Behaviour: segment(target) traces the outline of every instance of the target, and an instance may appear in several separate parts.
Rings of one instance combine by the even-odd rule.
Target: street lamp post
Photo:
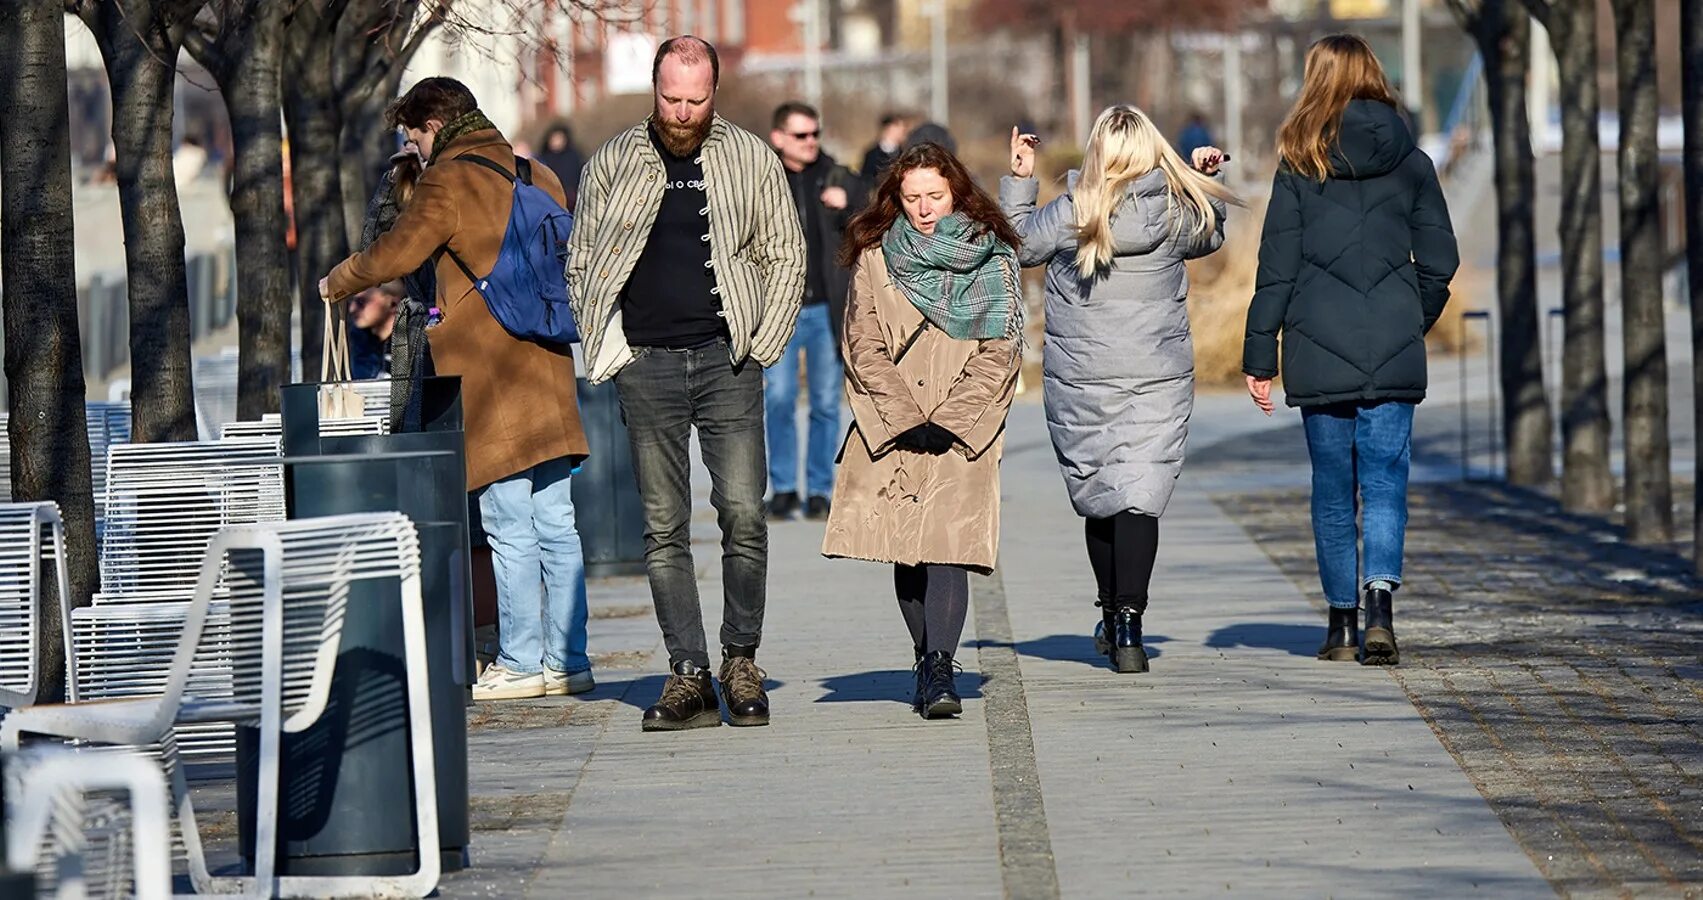
[[[948,79],[947,56],[947,13],[946,0],[932,0],[928,8],[933,19],[931,32],[931,117],[937,124],[946,125],[948,116]]]
[[[804,93],[807,102],[818,109],[822,106],[821,23],[820,7],[822,0],[798,0],[790,11],[790,19],[802,26],[802,35],[804,66]]]
[[[1415,131],[1424,130],[1423,119],[1426,93],[1421,58],[1421,0],[1402,0],[1402,97],[1414,120]]]

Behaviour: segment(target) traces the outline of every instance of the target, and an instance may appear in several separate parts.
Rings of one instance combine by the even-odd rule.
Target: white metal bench
[[[220,531],[206,549],[163,693],[103,703],[37,706],[15,712],[0,723],[0,747],[15,750],[23,733],[155,749],[170,774],[173,798],[197,890],[297,897],[424,897],[435,888],[439,874],[439,845],[418,538],[412,523],[400,513],[372,513],[230,527]],[[396,581],[400,596],[419,869],[410,875],[357,877],[279,876],[276,870],[281,810],[281,736],[310,728],[327,708],[351,584],[372,579]],[[185,724],[215,722],[259,728],[255,874],[252,878],[213,878],[208,871],[185,779],[176,764],[172,733]],[[209,694],[200,692],[194,672],[229,667],[231,691]],[[231,625],[227,636],[208,628],[221,583],[227,598]]]
[[[41,617],[45,579],[52,577],[63,609],[69,594],[63,527],[57,505],[50,502],[0,504],[0,706],[15,708],[32,705],[36,701],[41,680],[38,664],[42,636]]]
[[[5,850],[9,867],[16,871],[36,871],[38,894],[64,898],[134,898],[138,900],[164,900],[171,895],[169,795],[165,778],[156,762],[133,752],[104,748],[100,751],[34,750],[7,756],[6,767],[9,828]]]

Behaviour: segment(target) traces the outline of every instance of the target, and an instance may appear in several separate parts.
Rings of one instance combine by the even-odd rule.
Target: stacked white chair
[[[85,404],[85,417],[90,446],[91,474],[96,518],[102,518],[105,490],[107,449],[111,446],[130,442],[132,430],[131,408],[129,402],[90,402]]]
[[[370,435],[389,434],[388,414],[381,417],[367,416],[347,418],[321,419],[318,430],[322,436],[341,435]],[[282,435],[282,421],[278,414],[268,413],[257,421],[243,421],[226,423],[221,427],[220,440],[250,437],[278,437]]]
[[[166,764],[174,805],[197,891],[300,897],[425,897],[435,888],[439,874],[437,806],[417,534],[411,522],[399,513],[370,513],[224,528],[213,538],[203,559],[164,690],[153,696],[104,703],[30,707],[0,721],[0,747],[15,749],[24,733],[148,749]],[[395,582],[400,596],[419,870],[404,876],[337,877],[279,876],[276,857],[284,802],[280,785],[282,737],[312,727],[327,707],[351,586],[368,579]],[[259,728],[255,873],[252,878],[213,878],[208,872],[190,796],[169,737],[189,723],[220,722]],[[199,667],[229,669],[231,691],[211,695],[200,693],[192,674]],[[232,626],[226,635],[208,628],[216,594],[225,598]]]
[[[121,749],[103,748],[99,751],[77,752],[62,749],[32,750],[8,756],[6,766],[8,810],[7,861],[10,869],[37,873],[37,895],[62,898],[134,898],[138,900],[164,900],[171,896],[170,811],[167,781],[157,763],[145,756]]]
[[[162,691],[197,581],[197,566],[212,537],[224,526],[284,520],[286,513],[278,437],[209,442],[115,445],[109,449],[106,518],[101,537],[101,584],[90,606],[65,610],[68,691],[73,703],[131,697]],[[234,731],[226,724],[190,726],[179,735],[186,759],[193,762],[227,763],[234,758]],[[229,688],[229,671],[215,666],[197,668],[191,675],[205,694]],[[223,602],[216,596],[210,615],[210,633],[225,634],[230,626]]]
[[[36,700],[42,678],[37,666],[42,638],[41,615],[43,592],[50,577],[61,599],[69,596],[63,528],[57,505],[50,502],[0,504],[0,707],[11,709],[32,705]]]
[[[9,427],[9,413],[0,412],[0,502],[11,502],[11,469]]]

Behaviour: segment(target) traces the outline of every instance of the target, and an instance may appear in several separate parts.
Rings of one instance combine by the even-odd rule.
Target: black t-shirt
[[[702,168],[695,158],[677,158],[664,149],[653,130],[650,136],[663,161],[667,179],[662,203],[646,244],[620,297],[625,335],[632,346],[675,348],[697,347],[728,335],[718,296],[711,293],[717,282],[710,262],[709,223]]]

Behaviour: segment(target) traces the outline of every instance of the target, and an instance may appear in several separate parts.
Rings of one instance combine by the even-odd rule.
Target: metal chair
[[[41,614],[44,579],[52,575],[59,598],[69,598],[63,527],[57,505],[51,502],[0,504],[0,706],[11,708],[30,706],[36,701],[41,679],[38,664],[41,639]]]
[[[133,752],[102,747],[99,751],[33,750],[8,756],[6,768],[9,828],[5,850],[10,869],[37,872],[39,896],[66,898],[134,898],[138,900],[162,900],[171,896],[170,820],[166,780],[156,763]]]
[[[382,416],[366,416],[355,418],[322,419],[319,424],[320,435],[389,434],[388,412]],[[282,433],[282,424],[280,415],[268,413],[258,421],[243,421],[226,423],[221,427],[220,440],[250,437],[280,437]]]
[[[418,539],[412,523],[400,513],[373,513],[228,527],[216,534],[202,561],[164,691],[158,695],[96,704],[37,706],[15,712],[0,723],[0,747],[15,748],[24,733],[135,747],[156,747],[171,776],[173,798],[197,890],[297,897],[369,896],[424,897],[435,888],[439,874],[438,826]],[[406,876],[281,876],[277,873],[282,735],[311,728],[327,707],[351,584],[372,579],[396,581],[400,596],[419,869]],[[170,736],[181,725],[214,722],[259,728],[255,874],[250,878],[215,878],[208,872],[190,797]],[[229,668],[231,691],[202,694],[193,673]],[[227,638],[209,628],[215,593],[223,585],[231,623]]]

